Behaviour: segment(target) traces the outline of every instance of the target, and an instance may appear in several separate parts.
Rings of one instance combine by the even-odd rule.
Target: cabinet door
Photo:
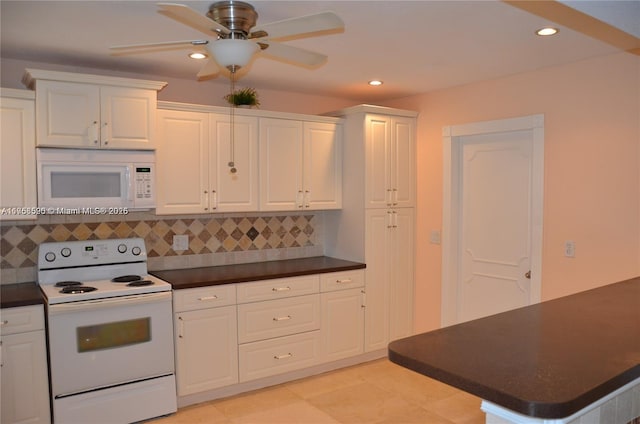
[[[232,306],[221,307],[180,313],[175,315],[176,336],[176,365],[177,391],[179,396],[183,396],[233,384],[238,383],[238,353],[236,307]]]
[[[390,177],[391,173],[389,156],[391,151],[391,119],[385,116],[367,115],[365,122],[365,150],[366,158],[365,181],[365,208],[382,208],[391,206],[391,184]]]
[[[176,214],[203,213],[209,211],[208,174],[209,165],[208,158],[209,117],[207,113],[166,110],[158,110],[158,131],[159,139],[156,154],[157,186],[157,214]]]
[[[302,209],[303,205],[302,178],[302,148],[303,124],[299,121],[282,119],[260,118],[260,125],[260,209],[264,211],[274,211],[297,210]]]
[[[0,337],[1,363],[0,371],[1,413],[1,422],[6,424],[21,423],[50,423],[49,396],[47,363],[44,330],[7,335]]]
[[[210,185],[212,193],[211,207],[213,211],[224,212],[234,212],[257,211],[259,207],[258,158],[258,118],[241,116],[234,116],[233,143],[231,139],[230,119],[228,115],[211,114],[210,121]],[[230,160],[234,162],[237,172],[232,173],[229,164]]]
[[[413,335],[414,307],[414,255],[415,235],[414,208],[399,208],[392,211],[392,217],[393,223],[391,231],[392,238],[387,254],[392,261],[393,265],[390,270],[389,291],[389,309],[390,313],[389,330],[389,342],[401,338]]]
[[[365,352],[386,348],[388,343],[389,325],[389,279],[393,262],[388,250],[391,240],[392,215],[390,210],[384,209],[368,209],[365,214],[365,248],[366,252],[365,257],[366,267],[365,288],[366,297],[365,306]]]
[[[342,207],[342,159],[341,128],[338,124],[327,123],[305,122],[303,127],[304,133],[304,143],[303,150],[304,156],[303,169],[304,209],[338,209]]]
[[[40,80],[37,84],[36,96],[37,136],[37,146],[100,148],[100,91],[98,86],[85,84]]]
[[[357,355],[363,353],[364,345],[364,327],[363,288],[352,289],[335,291],[321,294],[321,301],[322,319],[321,323],[322,333],[322,360],[327,362]]]
[[[101,112],[100,133],[101,144],[102,148],[125,149],[155,149],[155,121],[156,115],[157,93],[153,90],[119,87],[105,87],[100,88],[100,108]]]
[[[392,140],[390,159],[391,165],[389,168],[391,173],[390,180],[392,203],[393,207],[411,207],[415,206],[416,157],[415,136],[415,119],[411,118],[395,117],[391,120]]]
[[[37,207],[36,184],[35,137],[35,108],[33,100],[8,98],[0,98],[0,207],[6,208]],[[0,214],[0,219],[36,219],[35,215],[18,214],[14,215],[10,209],[7,214]]]

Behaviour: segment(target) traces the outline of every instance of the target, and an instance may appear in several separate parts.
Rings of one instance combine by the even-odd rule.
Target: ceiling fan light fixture
[[[221,39],[216,41],[209,46],[209,49],[215,60],[219,65],[228,69],[233,73],[240,68],[246,66],[260,49],[258,45],[252,41],[241,39]]]

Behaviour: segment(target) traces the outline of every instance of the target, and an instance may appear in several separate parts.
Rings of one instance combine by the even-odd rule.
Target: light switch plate
[[[173,243],[172,247],[174,251],[183,251],[188,250],[189,246],[189,236],[187,235],[174,235],[173,238]]]

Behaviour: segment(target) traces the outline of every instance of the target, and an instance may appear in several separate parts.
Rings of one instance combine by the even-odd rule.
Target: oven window
[[[77,327],[77,339],[78,353],[114,348],[147,342],[151,340],[151,330],[150,317],[137,319],[107,323],[81,327]]]

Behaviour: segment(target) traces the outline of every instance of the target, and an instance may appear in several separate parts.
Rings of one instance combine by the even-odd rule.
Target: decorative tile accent
[[[37,247],[41,242],[87,240],[138,237],[144,238],[149,258],[236,252],[245,252],[269,249],[280,249],[316,246],[316,215],[224,217],[199,217],[159,219],[148,215],[140,219],[125,221],[41,223],[22,223],[18,222],[4,223],[0,226],[0,250],[1,258],[0,269],[12,269],[33,267],[37,265]],[[176,233],[189,235],[189,250],[176,252],[172,249],[173,237]]]

